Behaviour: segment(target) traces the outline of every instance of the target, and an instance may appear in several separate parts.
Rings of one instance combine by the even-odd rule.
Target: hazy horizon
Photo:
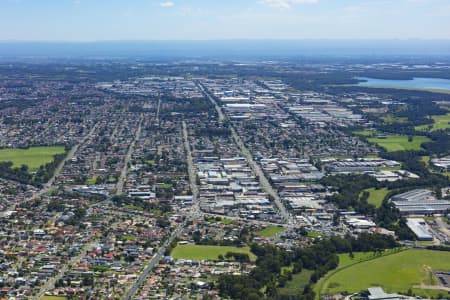
[[[224,58],[272,57],[323,56],[450,56],[450,40],[350,40],[346,39],[324,40],[315,39],[279,40],[268,39],[264,40],[238,40],[233,40],[201,40],[191,41],[187,40],[153,41],[104,41],[88,42],[0,41],[0,57],[102,57],[157,57],[161,58],[174,57],[198,58],[205,57]]]

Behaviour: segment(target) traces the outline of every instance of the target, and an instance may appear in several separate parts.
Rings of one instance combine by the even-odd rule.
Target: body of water
[[[358,80],[365,80],[359,83],[358,86],[373,87],[399,88],[415,89],[438,90],[443,90],[450,91],[450,79],[430,78],[422,78],[418,77],[411,80],[391,80],[379,79],[364,77],[357,77]]]

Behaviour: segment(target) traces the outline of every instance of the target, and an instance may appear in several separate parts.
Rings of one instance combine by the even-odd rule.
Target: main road
[[[192,192],[193,200],[193,204],[197,210],[198,208],[198,198],[199,192],[197,184],[197,180],[196,171],[193,162],[190,148],[189,137],[187,126],[185,121],[182,122],[183,133],[183,137],[185,152],[186,159],[188,167],[189,180],[190,186]]]
[[[290,214],[285,207],[281,199],[278,194],[273,188],[260,167],[253,159],[252,155],[245,145],[240,137],[237,133],[233,125],[232,126],[230,122],[230,128],[233,139],[240,150],[242,154],[247,160],[251,168],[256,175],[259,179],[261,186],[265,192],[271,196],[274,202],[278,208],[280,213],[284,220],[290,224],[293,222],[292,218]],[[219,116],[219,121],[223,122],[226,118],[222,110],[222,109],[214,98],[200,82],[196,82],[198,87],[201,89],[204,94],[211,102],[214,106]]]
[[[198,187],[196,181],[195,170],[190,149],[188,130],[185,121],[182,122],[183,140],[188,168],[189,180],[193,198],[193,206],[184,222],[177,226],[170,236],[157,251],[141,273],[136,281],[126,293],[123,299],[126,300],[130,300],[136,293],[140,287],[141,287],[153,268],[157,265],[163,256],[166,250],[170,245],[181,233],[188,223],[190,221],[200,215],[198,200]]]
[[[116,186],[116,195],[119,195],[123,193],[123,190],[125,182],[127,177],[128,167],[128,163],[130,162],[134,149],[136,143],[139,139],[141,134],[142,124],[142,118],[139,123],[139,125],[134,138],[131,144],[128,149],[124,162],[124,165],[121,171],[121,173]]]

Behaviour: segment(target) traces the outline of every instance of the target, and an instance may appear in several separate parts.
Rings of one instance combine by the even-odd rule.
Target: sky
[[[239,39],[450,39],[450,0],[0,0],[0,40],[31,41],[66,41],[143,40],[206,40]]]

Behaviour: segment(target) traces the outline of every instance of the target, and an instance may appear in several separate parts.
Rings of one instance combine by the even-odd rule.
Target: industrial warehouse
[[[412,214],[442,214],[447,212],[450,208],[450,201],[444,200],[438,200],[434,195],[433,197],[432,191],[425,189],[417,189],[400,194],[396,195],[391,198],[392,203],[398,208],[401,214],[409,215]]]

